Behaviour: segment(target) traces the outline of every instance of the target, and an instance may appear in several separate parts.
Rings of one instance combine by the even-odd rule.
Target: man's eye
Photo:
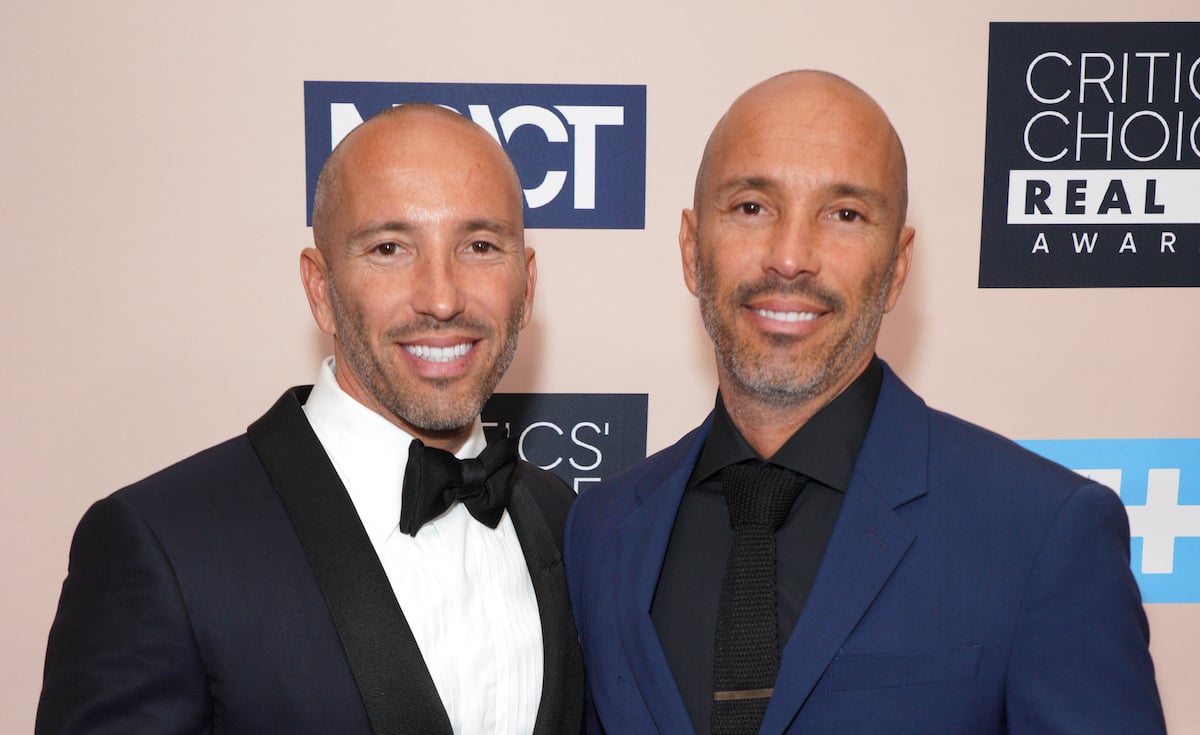
[[[742,214],[751,215],[758,215],[762,213],[762,206],[755,202],[748,202],[738,205],[738,209]]]
[[[478,254],[488,253],[493,251],[497,248],[493,243],[486,241],[475,241],[470,244],[470,251]]]
[[[840,221],[847,222],[854,222],[862,219],[862,215],[858,212],[854,210],[845,208],[836,211],[835,217]]]
[[[375,246],[374,251],[382,255],[389,256],[397,254],[399,250],[399,245],[395,242],[384,242]]]

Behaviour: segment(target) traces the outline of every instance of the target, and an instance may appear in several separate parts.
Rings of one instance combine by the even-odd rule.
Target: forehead
[[[413,120],[387,121],[371,129],[364,129],[349,145],[341,162],[339,210],[354,219],[395,214],[395,210],[407,210],[414,215],[439,213],[471,217],[507,218],[519,226],[521,213],[521,194],[510,165],[499,146],[469,122],[424,117]]]
[[[787,96],[754,95],[739,100],[720,123],[709,145],[703,185],[710,194],[719,194],[722,188],[749,181],[784,187],[869,189],[892,201],[898,193],[903,173],[898,143],[887,119],[869,99],[825,93]]]

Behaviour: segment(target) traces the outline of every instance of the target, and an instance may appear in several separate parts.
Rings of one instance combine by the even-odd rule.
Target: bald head
[[[863,90],[840,76],[820,70],[797,70],[776,75],[752,87],[737,98],[714,128],[705,147],[695,184],[694,207],[699,213],[705,192],[710,188],[714,160],[725,158],[734,142],[750,134],[760,134],[767,145],[784,142],[791,137],[803,137],[818,140],[824,135],[832,139],[849,131],[858,135],[862,144],[877,146],[882,153],[881,161],[887,168],[899,224],[905,221],[908,195],[906,157],[900,140],[883,109]]]
[[[332,239],[338,211],[345,200],[345,174],[347,169],[368,168],[382,157],[394,158],[411,149],[414,158],[443,150],[454,150],[478,161],[484,174],[496,177],[496,186],[506,187],[519,215],[522,210],[522,191],[515,169],[498,142],[471,120],[449,109],[426,103],[410,103],[380,112],[351,131],[331,152],[321,170],[314,195],[312,223],[314,241],[318,248],[326,251]]]

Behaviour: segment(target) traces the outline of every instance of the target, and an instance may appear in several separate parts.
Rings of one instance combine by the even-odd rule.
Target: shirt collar
[[[372,543],[379,545],[398,529],[402,500],[402,485],[412,436],[376,412],[351,397],[337,384],[335,360],[332,356],[323,360],[311,393],[303,408],[310,425],[329,457],[353,502]],[[476,457],[487,446],[481,420],[476,416],[469,438],[455,454],[460,458]]]
[[[845,390],[819,411],[794,433],[771,458],[761,458],[742,436],[727,413],[721,394],[717,395],[712,427],[688,484],[690,489],[730,465],[749,460],[767,461],[807,476],[837,491],[844,492],[848,483],[871,421],[882,383],[882,362],[874,356],[867,368]]]

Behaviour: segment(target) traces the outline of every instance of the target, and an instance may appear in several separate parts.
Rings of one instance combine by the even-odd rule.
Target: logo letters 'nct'
[[[319,171],[330,151],[359,123],[384,109],[409,102],[428,102],[442,105],[472,119],[499,141],[513,160],[523,186],[526,226],[536,228],[642,229],[645,225],[646,87],[623,85],[559,85],[305,82],[308,219],[311,224],[312,200]]]

